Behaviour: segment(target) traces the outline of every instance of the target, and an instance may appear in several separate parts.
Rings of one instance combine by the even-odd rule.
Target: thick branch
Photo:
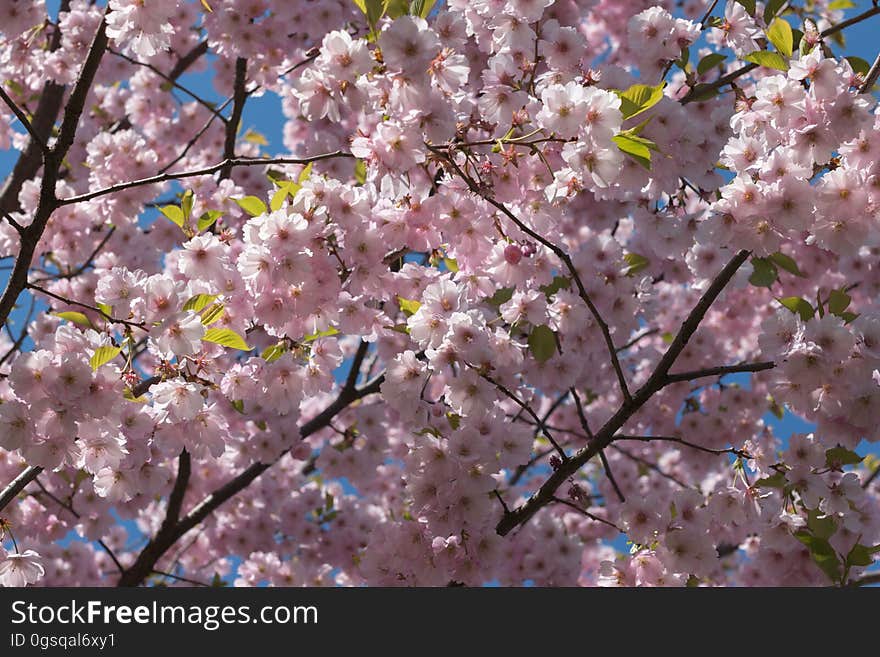
[[[167,518],[159,532],[143,549],[135,562],[122,576],[119,581],[119,586],[138,586],[150,575],[158,561],[170,547],[185,534],[200,523],[225,502],[244,489],[277,461],[270,463],[255,463],[206,497],[185,516],[164,530]],[[377,393],[384,380],[384,373],[358,389],[343,387],[337,399],[318,415],[301,427],[300,432],[302,439],[328,426],[334,417],[352,403],[371,394]]]
[[[11,482],[0,492],[0,512],[30,483],[36,479],[39,474],[44,470],[39,466],[28,466]]]
[[[595,435],[595,439],[559,467],[530,499],[512,512],[504,515],[496,527],[497,533],[503,536],[527,521],[539,510],[551,502],[558,487],[603,449],[612,443],[616,432],[655,394],[664,386],[670,369],[687,344],[690,338],[697,329],[711,306],[749,255],[749,251],[743,250],[737,253],[716,277],[683,323],[681,328],[649,378],[630,400],[626,400],[615,413]]]
[[[245,103],[247,99],[246,85],[247,59],[240,57],[236,59],[233,98],[233,106],[231,114],[227,121],[226,126],[223,157],[225,161],[234,160],[236,139]],[[232,166],[227,164],[221,169],[220,180],[228,179],[232,172]]]
[[[106,23],[102,21],[93,40],[87,56],[66,106],[58,137],[54,145],[46,155],[39,200],[33,221],[20,235],[20,248],[16,258],[15,264],[0,302],[0,323],[5,323],[19,295],[26,287],[28,274],[35,251],[52,213],[57,207],[55,188],[61,165],[74,141],[76,131],[90,89],[107,46]]]

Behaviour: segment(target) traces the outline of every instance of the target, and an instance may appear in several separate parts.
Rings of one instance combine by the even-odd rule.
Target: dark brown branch
[[[873,89],[880,75],[880,54],[878,54],[872,66],[866,75],[865,80],[859,89],[859,93],[863,94],[866,93],[870,93]]]
[[[208,52],[208,41],[203,41],[198,44],[187,54],[180,58],[168,75],[169,79],[176,80],[198,60]]]
[[[113,49],[108,49],[109,53],[128,62],[133,65],[146,68],[172,86],[190,97],[224,123],[227,119],[221,115],[214,105],[178,82],[175,76],[167,75],[154,65],[146,62],[142,62]]]
[[[727,366],[721,366],[680,373],[670,374],[666,376],[664,384],[665,385],[681,382],[688,382],[695,379],[713,376],[723,376],[728,374],[766,371],[775,367],[775,363],[771,361],[761,362]]]
[[[44,470],[39,466],[28,466],[11,482],[0,492],[0,512],[30,483],[36,479],[39,474]]]
[[[574,510],[584,516],[590,519],[607,525],[613,528],[619,532],[623,533],[621,529],[617,525],[610,521],[601,517],[591,513],[571,502],[555,496],[551,499],[552,502],[566,506]]]
[[[271,463],[254,463],[238,475],[211,493],[178,521],[170,525],[167,531],[160,530],[145,546],[134,563],[126,571],[119,580],[118,586],[138,586],[147,578],[160,558],[185,534],[195,527],[228,500],[244,489],[274,464],[277,460]],[[327,427],[334,417],[352,403],[367,396],[378,392],[384,380],[384,373],[360,388],[354,389],[343,387],[336,400],[314,418],[303,425],[300,430],[301,439],[304,439],[316,432]]]
[[[146,330],[145,323],[133,322],[113,317],[97,307],[74,300],[68,299],[52,292],[35,284],[29,283],[25,287],[45,295],[68,305],[79,307],[92,311],[100,315],[106,320],[113,323]]]
[[[646,402],[664,386],[669,371],[702,321],[711,306],[734,275],[750,255],[750,251],[742,250],[733,257],[711,283],[683,323],[681,328],[647,381],[636,391],[631,400],[626,400],[595,435],[595,439],[560,466],[528,501],[503,517],[496,527],[497,534],[504,536],[516,527],[526,522],[542,508],[551,502],[556,490],[585,464],[613,441],[616,433]]]
[[[5,91],[0,85],[0,97],[14,114],[30,136],[45,154],[48,150],[48,147],[40,134],[38,134],[25,114]]]
[[[531,407],[506,387],[489,376],[481,372],[477,368],[473,368],[483,378],[494,386],[507,397],[513,401],[535,421],[536,425],[544,434],[559,454],[563,461],[567,461],[569,457],[564,450],[556,441],[544,421],[540,419]]]
[[[620,487],[614,477],[610,465],[603,449],[598,452],[602,463],[604,471],[612,486],[618,498],[621,503],[625,502],[625,497]]]
[[[568,253],[562,248],[530,228],[503,204],[485,193],[482,187],[467,174],[461,168],[455,161],[453,156],[444,154],[444,150],[425,144],[431,151],[444,159],[456,172],[468,186],[471,192],[481,197],[488,203],[500,211],[522,231],[554,253],[563,263],[576,285],[579,297],[584,301],[602,332],[621,391],[625,401],[631,401],[632,398],[610,333],[610,329],[586,289]]]
[[[623,345],[617,348],[618,353],[622,352],[634,346],[644,339],[653,335],[657,334],[661,331],[656,328],[652,329],[649,329],[639,334]]]
[[[725,75],[710,83],[698,85],[689,91],[680,101],[685,104],[695,101],[709,93],[729,84],[760,66],[754,63],[749,63],[734,71]],[[826,38],[874,16],[880,14],[880,7],[876,6],[860,14],[831,27],[820,33],[820,37]]]
[[[233,96],[233,106],[231,114],[227,121],[226,127],[223,156],[224,160],[229,161],[235,159],[235,149],[237,133],[240,125],[245,103],[248,97],[246,90],[247,59],[239,56],[236,60]],[[221,170],[219,180],[230,178],[232,171],[232,166],[227,164]]]
[[[752,457],[743,450],[737,449],[732,447],[724,449],[716,449],[708,448],[698,444],[684,440],[679,437],[669,436],[646,436],[624,435],[616,435],[614,440],[632,441],[652,443],[653,442],[671,442],[710,454],[719,455],[731,454],[741,458],[748,459]]]
[[[86,193],[81,195],[58,200],[58,205],[66,205],[91,200],[95,198],[141,186],[161,183],[176,180],[213,174],[225,167],[296,164],[304,164],[337,158],[353,158],[352,154],[342,151],[336,151],[314,156],[299,158],[286,158],[282,157],[274,158],[249,158],[243,157],[228,159],[213,165],[199,169],[181,172],[165,173],[142,179],[120,183],[101,189]]]
[[[612,449],[633,461],[644,466],[654,472],[674,483],[682,488],[692,488],[690,486],[673,475],[666,472],[655,463],[634,454],[616,444],[609,446]]]
[[[52,213],[58,206],[55,189],[61,166],[74,141],[75,135],[88,95],[107,45],[106,22],[102,20],[93,40],[86,58],[67,103],[56,142],[44,158],[45,163],[38,204],[31,224],[19,236],[20,247],[14,266],[0,302],[0,323],[5,323],[20,294],[26,288],[28,274],[35,251]],[[7,190],[3,189],[4,201]],[[35,130],[40,130],[35,121]],[[2,211],[9,210],[3,206]]]

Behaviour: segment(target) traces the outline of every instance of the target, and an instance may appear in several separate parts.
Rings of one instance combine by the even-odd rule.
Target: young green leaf
[[[210,210],[203,213],[199,218],[197,222],[197,228],[199,232],[206,230],[212,226],[222,215],[222,211],[216,210]]]
[[[786,2],[786,0],[769,0],[766,4],[764,14],[763,16],[765,24],[770,24],[773,19],[779,12],[779,11]]]
[[[664,97],[664,90],[666,83],[664,82],[659,85],[653,86],[638,84],[634,85],[623,91],[615,91],[621,100],[621,110],[624,119],[629,119],[651,108],[661,101]]]
[[[182,229],[185,223],[185,216],[183,210],[177,206],[169,205],[160,208],[160,212],[167,218]]]
[[[778,53],[766,51],[757,51],[744,56],[744,60],[758,65],[767,68],[783,71],[788,71],[789,66],[785,59]]]
[[[96,349],[90,360],[90,364],[93,371],[96,371],[98,368],[114,359],[121,351],[120,347],[109,345],[104,345]]]
[[[55,316],[73,323],[87,328],[91,328],[93,327],[90,321],[86,315],[80,312],[74,311],[65,311],[63,312],[53,313]]]
[[[780,53],[787,57],[791,57],[793,53],[794,41],[794,37],[791,25],[784,18],[776,18],[772,23],[767,30],[767,37]]]
[[[216,300],[219,295],[198,294],[192,297],[183,305],[182,310],[185,311],[190,311],[198,312]]]
[[[221,303],[215,303],[205,309],[201,316],[201,321],[203,325],[208,326],[221,319],[225,311],[224,305]]]
[[[856,453],[841,446],[826,450],[826,467],[837,470],[846,465],[855,465],[861,463],[863,458]]]
[[[192,190],[186,190],[183,195],[181,199],[181,208],[184,217],[184,221],[188,220],[191,214],[192,209],[194,200],[194,195]]]
[[[749,282],[756,287],[765,287],[770,288],[776,281],[778,276],[778,272],[775,265],[769,260],[764,258],[752,257],[753,272],[749,278]]]
[[[832,290],[828,300],[828,310],[831,314],[839,316],[845,312],[851,303],[851,297],[842,289],[840,290]]]
[[[756,9],[756,0],[736,0],[736,2],[744,7],[750,16],[754,16]]]
[[[792,274],[799,277],[806,277],[800,270],[796,262],[790,257],[780,252],[775,253],[770,255],[769,258],[775,265]]]
[[[418,311],[421,306],[420,302],[416,300],[411,300],[398,297],[398,303],[401,310],[404,314],[408,317],[414,314]]]
[[[557,346],[555,333],[547,325],[541,325],[534,328],[528,338],[528,345],[533,356],[538,362],[543,363],[549,360],[555,354]]]
[[[815,311],[811,304],[802,298],[793,296],[790,297],[778,298],[777,301],[790,311],[799,315],[804,322],[808,321],[814,317]]]
[[[253,217],[259,216],[267,212],[267,208],[264,202],[256,196],[246,196],[242,198],[233,198],[234,201],[248,214]]]
[[[626,276],[630,277],[646,269],[650,264],[650,260],[644,256],[634,253],[626,253],[623,258],[628,265],[624,272]]]
[[[649,141],[642,138],[628,135],[622,133],[614,136],[612,139],[619,149],[624,153],[629,156],[644,168],[650,171],[651,167],[651,148],[643,142]]]
[[[718,53],[712,53],[702,58],[697,65],[697,73],[701,76],[712,69],[718,67],[727,59],[726,55]]]
[[[273,362],[279,358],[288,351],[287,344],[283,341],[279,341],[279,342],[265,349],[261,354],[261,358],[268,362]]]
[[[207,330],[202,339],[204,341],[218,344],[243,351],[251,351],[254,347],[250,347],[240,335],[230,329],[222,328],[213,328]]]

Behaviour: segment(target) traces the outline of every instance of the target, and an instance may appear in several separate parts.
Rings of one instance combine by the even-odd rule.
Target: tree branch
[[[184,517],[169,525],[166,531],[161,530],[148,543],[141,552],[135,562],[120,578],[118,586],[139,586],[153,570],[155,565],[168,549],[185,534],[200,523],[225,502],[244,489],[277,461],[270,463],[254,463],[238,475],[208,495]],[[384,374],[376,377],[362,387],[353,390],[343,387],[336,400],[314,418],[303,425],[300,430],[301,439],[304,439],[316,432],[327,427],[335,416],[355,401],[378,392],[384,380]]]
[[[6,104],[18,119],[27,132],[40,148],[44,154],[49,150],[41,135],[38,134],[28,118],[12,99],[0,85],[0,97]]]
[[[688,382],[695,379],[713,376],[721,376],[734,373],[741,373],[766,371],[775,367],[775,363],[771,361],[751,363],[736,365],[715,367],[681,373],[669,374],[665,377],[664,385],[668,385],[680,382]]]
[[[595,439],[559,467],[527,501],[510,513],[504,515],[496,527],[497,534],[504,536],[516,527],[526,522],[539,510],[551,502],[557,488],[603,449],[612,443],[616,433],[651,397],[663,387],[670,369],[702,321],[711,306],[734,275],[750,255],[750,251],[740,250],[727,264],[711,283],[683,323],[679,331],[649,378],[630,400],[625,401],[614,414],[595,435]]]
[[[241,157],[228,159],[213,165],[199,169],[173,173],[165,173],[142,179],[115,184],[111,186],[76,196],[57,200],[59,206],[73,204],[90,200],[109,194],[115,193],[137,187],[193,177],[213,174],[225,167],[281,165],[290,164],[304,164],[337,158],[354,158],[352,154],[342,151],[336,151],[314,156],[299,158],[292,157],[262,158],[255,158]]]
[[[223,157],[227,162],[235,158],[235,150],[236,138],[247,96],[246,87],[247,59],[239,56],[236,60],[233,96],[233,106],[231,114],[226,123],[226,127]],[[232,166],[228,164],[221,169],[219,180],[230,178],[232,171]]]
[[[0,512],[30,483],[36,479],[39,474],[44,470],[39,466],[28,466],[11,482],[0,492]]]

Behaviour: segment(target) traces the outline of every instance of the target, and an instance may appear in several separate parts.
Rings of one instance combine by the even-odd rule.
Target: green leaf
[[[417,312],[421,306],[420,301],[405,299],[398,296],[398,302],[400,309],[407,317],[411,316]]]
[[[410,4],[409,14],[414,16],[418,16],[422,18],[427,18],[435,5],[437,0],[414,0]]]
[[[849,306],[851,302],[851,298],[847,293],[842,290],[832,290],[828,300],[828,310],[831,314],[839,316],[843,314]]]
[[[809,510],[807,520],[807,526],[814,536],[826,540],[832,536],[837,531],[837,525],[835,519],[831,516],[826,515],[820,516],[818,510]]]
[[[624,91],[614,91],[621,99],[621,111],[625,120],[633,117],[651,108],[661,101],[664,97],[664,90],[666,83],[664,82],[659,85],[655,86],[640,84],[633,85]]]
[[[764,14],[763,16],[765,24],[769,24],[772,20],[778,14],[781,7],[785,4],[786,0],[769,0],[766,4]]]
[[[633,159],[645,169],[651,170],[651,148],[644,143],[644,139],[627,135],[621,133],[613,137],[612,139],[621,151]]]
[[[338,329],[334,327],[327,328],[328,329],[310,334],[303,338],[303,342],[311,342],[319,338],[324,337],[328,337],[336,335],[340,333]]]
[[[285,185],[276,190],[273,195],[270,201],[270,209],[274,212],[280,210],[282,206],[288,195],[288,189]]]
[[[353,0],[354,4],[360,9],[365,16],[372,31],[374,31],[377,24],[384,14],[385,8],[385,4],[384,0]]]
[[[205,309],[201,316],[201,321],[203,325],[208,326],[219,320],[223,315],[225,311],[224,305],[221,303],[215,303],[206,309]]]
[[[396,18],[408,14],[410,6],[408,0],[384,0],[384,11],[390,18]]]
[[[511,300],[515,289],[514,287],[507,287],[505,288],[499,288],[493,295],[493,296],[486,299],[487,303],[496,307],[504,304]]]
[[[265,349],[261,354],[261,358],[268,362],[273,362],[279,358],[289,350],[285,341],[279,341],[279,342]]]
[[[766,51],[758,51],[746,55],[743,59],[747,61],[763,67],[783,71],[788,71],[789,66],[785,59],[778,53]]]
[[[854,8],[857,6],[852,0],[834,0],[828,4],[828,10],[840,10]]]
[[[262,146],[268,146],[269,143],[264,135],[249,128],[243,137],[243,140],[246,142]]]
[[[778,302],[791,311],[799,315],[804,322],[808,321],[813,318],[815,311],[811,304],[802,298],[793,296],[789,297],[777,298]]]
[[[786,271],[796,276],[805,277],[805,275],[800,271],[796,262],[790,257],[780,252],[775,253],[770,255],[769,258],[774,264]]]
[[[846,556],[846,566],[850,567],[855,566],[863,567],[872,565],[874,561],[872,554],[871,548],[860,544],[855,544]]]
[[[530,334],[528,339],[528,343],[531,353],[537,361],[542,363],[547,361],[555,354],[557,345],[555,333],[546,325],[541,325],[534,328]]]
[[[452,272],[456,273],[460,270],[456,259],[447,257],[443,257],[443,262],[447,269]]]
[[[697,73],[701,76],[712,69],[719,66],[726,61],[727,57],[726,55],[718,53],[712,53],[702,58],[697,65]]]
[[[756,8],[756,0],[735,0],[745,8],[749,15],[754,16]]]
[[[843,466],[848,465],[855,465],[861,463],[863,458],[856,453],[840,446],[826,450],[826,467],[833,469],[838,469]]]
[[[452,412],[447,412],[446,415],[450,425],[453,430],[458,430],[460,426],[461,422],[461,416]]]
[[[867,75],[870,69],[871,64],[863,58],[855,56],[847,56],[845,58],[850,64],[854,72],[861,74],[863,77]]]
[[[776,18],[772,23],[767,30],[767,37],[780,53],[787,57],[791,57],[793,53],[794,39],[792,28],[788,21],[782,18]]]
[[[219,295],[198,294],[192,297],[183,305],[182,310],[185,311],[190,311],[199,312],[217,299]]]
[[[559,292],[560,290],[569,288],[571,284],[571,279],[563,276],[555,276],[551,283],[540,288],[548,299]]]
[[[360,185],[365,184],[366,180],[366,173],[367,175],[365,160],[359,159],[355,162],[354,173],[354,177],[356,181]]]
[[[241,198],[233,198],[234,201],[248,214],[253,217],[259,216],[267,212],[267,208],[264,202],[256,196],[248,196]]]
[[[244,351],[251,351],[254,347],[250,347],[240,335],[230,329],[222,328],[213,328],[207,330],[205,334],[202,338],[203,341],[219,344],[228,347]]]
[[[86,315],[80,312],[74,311],[65,311],[63,312],[53,313],[55,316],[73,323],[87,328],[91,328],[93,327],[90,321]]]
[[[775,265],[769,260],[765,258],[752,257],[753,272],[749,278],[749,281],[753,286],[770,288],[777,280],[778,272]]]
[[[112,308],[110,305],[102,303],[96,303],[96,307],[103,313],[107,316],[112,316]]]
[[[189,219],[192,210],[194,199],[193,190],[186,190],[183,195],[181,199],[181,209],[183,213],[185,221]]]
[[[242,414],[244,414],[244,401],[242,400],[234,400],[231,402],[234,409],[238,412]]]
[[[185,221],[185,216],[183,211],[179,206],[168,205],[160,208],[160,212],[167,218],[175,224],[182,228],[184,227]]]
[[[628,265],[624,272],[626,276],[631,277],[644,270],[650,265],[650,260],[647,258],[641,255],[633,253],[625,253],[624,259]]]
[[[199,232],[206,230],[212,226],[222,215],[222,211],[216,210],[210,210],[203,213],[199,218],[197,222],[197,228]]]
[[[784,488],[787,482],[783,473],[775,473],[774,475],[760,479],[755,482],[755,486],[767,488]]]
[[[114,359],[121,351],[120,347],[110,345],[106,345],[97,348],[90,360],[90,364],[93,371],[96,371],[98,368]]]

